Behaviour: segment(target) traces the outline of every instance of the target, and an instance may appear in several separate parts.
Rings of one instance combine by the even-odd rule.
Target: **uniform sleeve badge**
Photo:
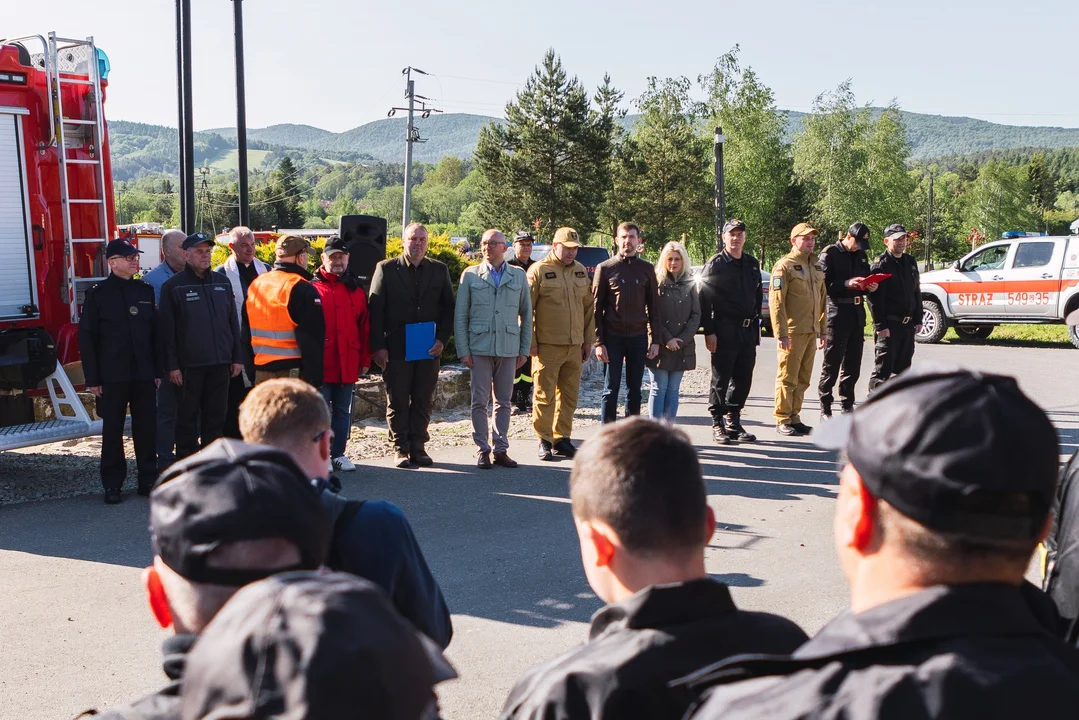
[[[779,275],[777,275],[772,278],[771,286],[773,290],[778,290],[782,288],[782,277]]]

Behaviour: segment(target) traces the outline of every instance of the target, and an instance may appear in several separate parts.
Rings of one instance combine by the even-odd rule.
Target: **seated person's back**
[[[1058,443],[1055,430],[1043,411],[1021,393],[1013,378],[924,368],[897,376],[855,412],[824,423],[815,434],[819,445],[847,452],[836,505],[835,538],[840,562],[851,589],[851,607],[789,657],[736,658],[704,670],[681,683],[708,696],[694,718],[891,718],[900,719],[1075,718],[1079,713],[1079,651],[1059,640],[1060,618],[1049,597],[1023,579],[1034,549],[1047,532],[1058,467]]]
[[[586,576],[598,596],[609,604],[594,616],[588,642],[527,672],[513,689],[502,712],[502,718],[682,718],[692,698],[667,686],[671,680],[722,658],[741,653],[789,653],[807,639],[795,624],[779,616],[737,610],[725,584],[707,578],[703,552],[715,529],[715,518],[707,500],[696,452],[683,432],[649,420],[634,418],[604,427],[578,451],[570,481],[571,500]]]

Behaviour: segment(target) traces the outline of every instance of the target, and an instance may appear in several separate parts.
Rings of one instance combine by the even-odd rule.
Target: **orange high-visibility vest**
[[[276,361],[302,358],[295,332],[297,325],[291,318],[288,311],[288,304],[292,288],[304,279],[300,274],[281,271],[271,271],[260,275],[250,284],[245,302],[251,334],[255,366],[263,366]]]

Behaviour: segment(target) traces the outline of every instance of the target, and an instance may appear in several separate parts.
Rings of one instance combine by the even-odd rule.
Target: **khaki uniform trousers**
[[[533,405],[533,427],[538,438],[553,443],[572,436],[573,416],[577,408],[582,366],[581,345],[561,345],[539,344],[537,357],[533,358],[533,383],[535,390]]]
[[[778,371],[775,389],[775,407],[774,414],[777,425],[801,423],[800,413],[805,392],[811,383],[813,363],[816,351],[817,342],[816,333],[790,333],[790,350],[778,349]]]

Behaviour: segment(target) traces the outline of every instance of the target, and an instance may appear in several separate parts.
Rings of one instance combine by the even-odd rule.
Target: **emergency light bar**
[[[1012,231],[1002,232],[1002,239],[1013,239],[1027,237],[1044,237],[1048,235],[1044,232],[1032,232]]]

